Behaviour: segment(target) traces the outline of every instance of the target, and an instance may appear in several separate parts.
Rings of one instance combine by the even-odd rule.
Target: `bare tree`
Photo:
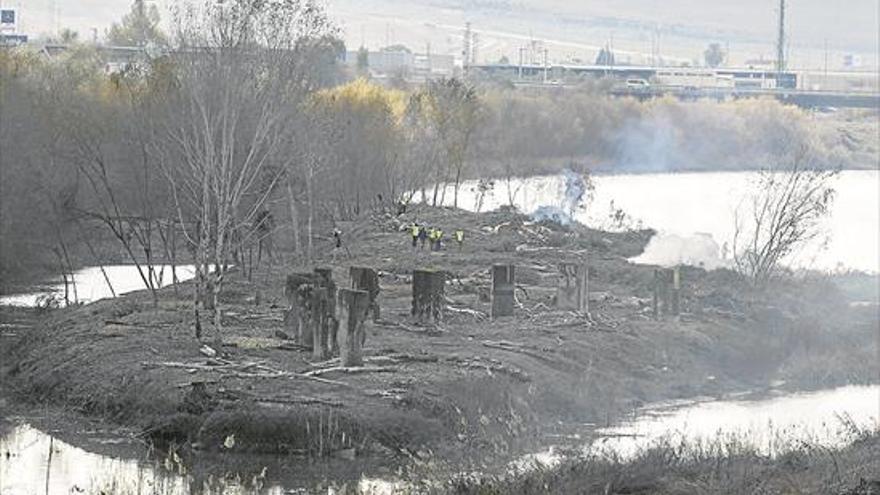
[[[760,172],[754,187],[737,211],[733,248],[734,259],[737,269],[756,285],[764,284],[776,274],[782,260],[810,241],[822,234],[821,221],[828,214],[835,192],[832,186],[832,180],[839,172],[835,169],[820,168],[811,158],[809,146],[798,145],[789,153],[787,166],[774,169],[766,169]]]
[[[478,97],[474,88],[459,79],[443,79],[429,82],[427,90],[431,98],[430,116],[434,122],[439,140],[442,146],[446,166],[439,171],[444,172],[450,167],[453,174],[454,197],[453,206],[458,207],[458,194],[467,159],[467,155],[473,133],[476,129],[479,109]],[[449,180],[446,172],[437,176],[437,182]],[[437,198],[437,187],[435,184],[434,201],[435,205]]]
[[[163,158],[163,169],[172,186],[180,216],[189,211],[195,221],[181,222],[193,225],[185,234],[195,254],[197,283],[195,296],[196,334],[201,337],[199,306],[213,307],[213,325],[217,336],[222,326],[219,298],[232,245],[233,233],[244,226],[252,226],[295,156],[285,148],[301,101],[314,84],[308,69],[314,51],[326,48],[332,30],[322,10],[309,0],[235,0],[223,3],[207,1],[202,5],[187,4],[176,13],[175,53],[172,57],[173,79],[166,89],[164,123],[166,138],[158,142],[158,151]]]

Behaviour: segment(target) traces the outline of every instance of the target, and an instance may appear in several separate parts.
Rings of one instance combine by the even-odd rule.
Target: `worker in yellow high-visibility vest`
[[[412,248],[416,249],[419,238],[421,228],[418,223],[414,222],[410,228],[410,232],[412,240]]]
[[[443,231],[438,228],[434,230],[434,235],[438,237],[434,240],[434,248],[438,251],[443,248]]]

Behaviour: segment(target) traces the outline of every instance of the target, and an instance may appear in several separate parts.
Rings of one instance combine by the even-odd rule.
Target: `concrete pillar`
[[[315,292],[319,289],[314,283],[306,283],[298,286],[297,291],[297,301],[298,305],[296,314],[298,322],[297,331],[295,335],[298,343],[309,348],[313,345],[315,332],[314,328],[317,323],[317,312],[318,312]]]
[[[659,318],[670,315],[677,316],[680,314],[680,304],[681,278],[680,267],[676,267],[672,269],[659,268],[655,269],[654,276],[653,301],[653,313],[655,318]]]
[[[661,312],[661,307],[663,296],[663,291],[664,285],[662,282],[663,274],[662,276],[663,269],[654,269],[654,275],[652,297],[652,311],[655,319],[659,319]]]
[[[588,269],[586,264],[580,263],[560,263],[559,267],[560,277],[557,288],[556,296],[557,308],[582,312],[589,312],[589,296]]]
[[[338,350],[337,340],[338,322],[336,315],[336,301],[337,287],[332,277],[332,268],[320,267],[313,270],[316,282],[322,290],[316,302],[319,309],[316,319],[316,324],[320,326],[322,335],[324,339],[325,353],[332,354]]]
[[[675,316],[680,316],[680,301],[681,279],[680,267],[677,266],[672,269],[672,283],[670,313]]]
[[[362,350],[366,335],[364,324],[370,305],[370,297],[368,292],[359,290],[341,289],[338,295],[338,306],[340,310],[340,323],[339,342],[340,358],[342,366],[359,366],[363,364]]]
[[[284,320],[285,332],[299,343],[306,345],[311,345],[303,343],[303,328],[302,326],[303,320],[301,312],[304,305],[304,302],[300,296],[299,289],[302,285],[313,283],[313,274],[309,273],[292,273],[287,276],[284,289],[284,294],[287,301],[287,306],[284,316]],[[308,340],[311,341],[311,330],[309,329],[309,335]]]
[[[380,306],[378,300],[380,290],[378,274],[375,269],[364,267],[350,267],[351,289],[366,291],[369,295],[370,311],[374,322],[380,320]]]
[[[515,265],[493,265],[492,270],[492,310],[491,314],[493,318],[504,316],[513,316],[514,312],[515,298]]]
[[[425,270],[415,270],[413,273],[412,286],[412,309],[411,314],[421,322],[432,320],[436,322],[442,321],[443,309],[445,306],[445,273]]]
[[[287,300],[287,308],[284,319],[286,332],[302,345],[313,348],[315,356],[325,356],[336,350],[337,321],[335,315],[336,286],[332,279],[332,271],[328,268],[316,268],[313,273],[305,272],[289,274],[286,280],[284,292]]]

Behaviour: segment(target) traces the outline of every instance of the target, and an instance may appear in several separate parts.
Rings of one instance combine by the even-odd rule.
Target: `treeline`
[[[245,253],[269,243],[306,262],[315,254],[316,242],[338,223],[375,208],[394,208],[417,195],[435,203],[456,203],[460,182],[472,177],[527,175],[578,166],[633,170],[758,167],[768,162],[792,139],[806,142],[831,165],[847,159],[831,136],[818,132],[807,114],[771,101],[687,104],[665,99],[647,103],[606,97],[597,87],[531,93],[482,82],[443,79],[397,90],[350,75],[339,61],[344,49],[326,15],[309,1],[277,0],[261,2],[238,0],[221,6],[179,9],[172,34],[161,34],[162,51],[109,75],[100,48],[74,42],[66,52],[51,57],[26,49],[0,49],[0,278],[6,282],[45,273],[70,272],[80,265],[113,260],[138,264],[146,288],[159,285],[151,266],[174,259],[196,262],[201,290],[220,291],[223,270],[209,271],[207,267],[254,263]],[[135,9],[116,28],[118,36],[144,23]]]
[[[756,170],[774,164],[784,152],[794,144],[808,146],[817,160],[829,167],[863,168],[867,166],[857,149],[860,145],[835,126],[823,123],[802,109],[781,104],[774,99],[754,99],[723,102],[706,101],[684,102],[669,98],[640,102],[635,100],[608,98],[600,88],[589,85],[582,88],[535,92],[490,86],[480,92],[485,117],[477,134],[474,156],[477,163],[489,161],[494,174],[500,175],[512,168],[516,174],[531,174],[536,166],[542,170],[557,171],[570,163],[580,163],[614,172],[658,172],[692,170]]]

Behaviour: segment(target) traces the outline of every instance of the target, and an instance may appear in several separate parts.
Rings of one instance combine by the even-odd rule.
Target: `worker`
[[[434,250],[439,252],[442,248],[442,240],[443,232],[439,227],[434,230],[434,240],[432,244]]]
[[[454,238],[457,243],[459,251],[461,251],[464,239],[464,231],[461,229],[457,229],[454,233]]]
[[[425,248],[425,244],[429,237],[429,233],[431,229],[430,227],[423,226],[420,228],[419,235],[420,247],[422,250]]]
[[[413,222],[412,226],[410,228],[410,232],[412,239],[412,248],[415,249],[417,245],[421,232],[421,228],[417,222]]]
[[[331,258],[335,263],[336,259],[336,256],[344,250],[346,255],[350,258],[351,254],[346,245],[345,247],[342,240],[342,231],[335,227],[332,234],[334,241],[334,247],[331,253]]]

